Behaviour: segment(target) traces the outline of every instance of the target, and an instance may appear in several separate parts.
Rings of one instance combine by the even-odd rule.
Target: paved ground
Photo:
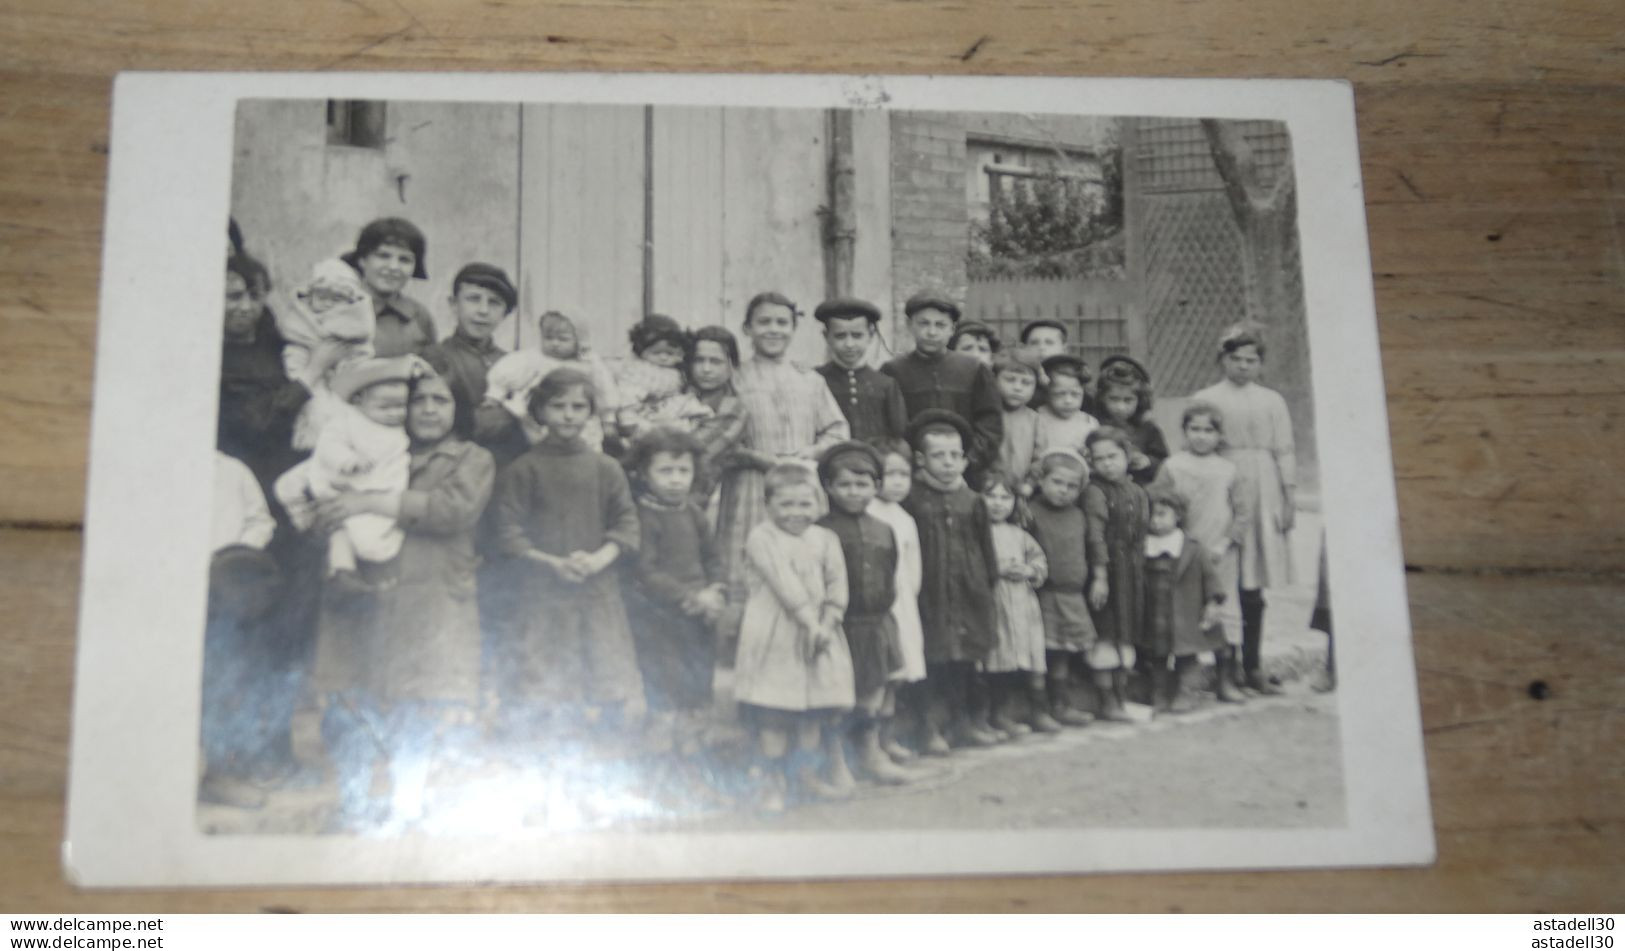
[[[723,804],[702,815],[674,816],[666,803],[643,794],[648,788],[671,790],[665,779],[633,775],[625,762],[563,757],[543,744],[470,752],[431,792],[424,832],[496,833],[522,826],[566,829],[647,823],[661,828],[712,829],[1135,827],[1290,827],[1342,825],[1344,812],[1336,695],[1313,694],[1305,677],[1324,662],[1326,637],[1307,628],[1315,579],[1310,575],[1291,588],[1271,589],[1266,620],[1266,669],[1288,681],[1288,696],[1256,699],[1243,706],[1210,705],[1194,713],[1128,725],[1097,725],[932,762],[915,784],[899,789],[866,788],[851,802],[799,806],[781,817],[762,817]],[[312,774],[273,792],[266,807],[254,811],[200,805],[198,823],[209,832],[275,834],[338,831],[331,817],[336,796],[331,780]],[[715,734],[724,776],[738,772],[746,743],[725,716]],[[1316,565],[1320,527],[1317,513],[1301,511],[1294,556],[1298,565]],[[729,707],[726,671],[717,682],[719,710]],[[363,825],[342,830],[385,834],[393,829]]]

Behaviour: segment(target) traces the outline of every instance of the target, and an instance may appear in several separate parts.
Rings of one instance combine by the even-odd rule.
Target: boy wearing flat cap
[[[446,380],[457,403],[457,428],[467,431],[459,433],[492,452],[500,467],[529,448],[518,420],[500,406],[484,403],[489,369],[508,353],[493,341],[494,331],[517,306],[517,290],[503,269],[480,261],[466,264],[455,276],[449,303],[457,325],[451,336],[424,351],[424,359]]]
[[[813,315],[824,327],[823,332],[831,359],[818,369],[850,425],[852,438],[873,444],[902,438],[908,419],[902,392],[895,379],[869,366],[865,362],[876,335],[881,311],[872,303],[854,298],[839,298],[820,303]]]
[[[961,314],[957,305],[943,293],[928,291],[914,295],[904,306],[909,329],[915,341],[915,350],[889,361],[881,370],[898,381],[911,422],[930,409],[947,410],[970,424],[971,434],[964,447],[972,480],[996,460],[1003,438],[1003,412],[991,370],[970,355],[948,352],[947,343]]]

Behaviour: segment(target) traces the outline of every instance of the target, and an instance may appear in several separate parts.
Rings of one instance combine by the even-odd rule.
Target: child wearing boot
[[[1087,549],[1090,575],[1088,602],[1098,639],[1089,656],[1096,687],[1101,695],[1100,719],[1116,722],[1132,720],[1125,708],[1127,670],[1135,666],[1135,642],[1141,635],[1144,595],[1144,547],[1149,506],[1146,491],[1132,480],[1128,471],[1132,442],[1126,434],[1113,427],[1102,427],[1089,434],[1087,445],[1092,472],[1084,492]]]
[[[1089,564],[1085,556],[1086,516],[1078,501],[1086,475],[1084,460],[1070,449],[1055,449],[1045,453],[1038,463],[1039,485],[1030,505],[1033,533],[1048,559],[1049,573],[1037,596],[1043,612],[1048,689],[1048,724],[1081,727],[1091,722],[1092,716],[1072,705],[1072,671],[1080,665],[1098,638],[1085,598]]]
[[[1149,521],[1144,553],[1145,601],[1144,624],[1138,646],[1152,677],[1154,704],[1157,712],[1186,713],[1196,709],[1195,678],[1200,668],[1198,654],[1221,651],[1226,647],[1218,611],[1227,591],[1205,549],[1181,530],[1186,508],[1184,498],[1170,491],[1158,490],[1151,493]],[[1172,655],[1173,670],[1167,666]]]
[[[1045,623],[1036,590],[1047,582],[1048,563],[1042,546],[1016,522],[1020,482],[1013,473],[995,469],[989,473],[983,495],[993,527],[993,537],[1000,578],[997,587],[998,637],[985,667],[994,696],[992,728],[1016,737],[1033,731],[1057,733],[1060,726],[1050,718],[1044,692],[1046,664]],[[1025,695],[1028,716],[1024,722],[1011,710],[1018,695]],[[1077,541],[1081,560],[1081,525]]]
[[[711,705],[715,663],[714,626],[726,607],[724,576],[706,516],[691,496],[701,446],[695,436],[667,426],[647,432],[633,447],[626,463],[633,475],[641,536],[632,582],[623,591],[649,709],[661,732],[671,734],[672,755],[662,763],[661,789],[674,788],[700,800],[716,798],[705,777],[702,741],[706,715]]]
[[[850,730],[862,775],[876,784],[899,785],[908,782],[910,777],[879,746],[882,729],[895,713],[895,688],[891,676],[903,667],[898,628],[892,610],[895,601],[898,548],[892,528],[866,511],[876,496],[882,472],[881,454],[866,442],[847,441],[830,448],[819,462],[819,476],[830,503],[830,510],[819,522],[839,539],[847,574],[849,598],[842,625],[852,663],[854,691],[853,722]],[[831,763],[843,758],[843,730],[827,729],[825,736],[826,755]]]
[[[1223,413],[1213,404],[1194,400],[1184,411],[1181,424],[1185,449],[1170,456],[1157,475],[1152,491],[1174,492],[1184,499],[1188,508],[1181,527],[1187,538],[1204,548],[1213,562],[1226,592],[1237,590],[1239,574],[1239,553],[1245,528],[1250,522],[1248,499],[1235,464],[1220,454],[1225,426]],[[1226,643],[1215,652],[1217,700],[1227,703],[1244,703],[1239,651],[1242,640],[1240,619],[1228,603],[1221,617]]]
[[[1219,361],[1225,380],[1194,394],[1194,399],[1212,403],[1223,412],[1225,421],[1224,457],[1236,465],[1249,499],[1239,547],[1239,603],[1242,620],[1242,659],[1248,689],[1262,695],[1280,694],[1280,685],[1262,672],[1262,643],[1266,602],[1263,589],[1289,586],[1294,579],[1290,540],[1296,513],[1296,451],[1291,415],[1282,394],[1257,382],[1263,370],[1266,348],[1261,326],[1244,322],[1228,328],[1221,337]]]
[[[766,812],[782,812],[791,781],[802,799],[845,799],[854,784],[844,758],[831,759],[823,777],[818,769],[825,728],[850,713],[854,702],[853,667],[841,624],[849,601],[848,578],[840,541],[834,533],[814,523],[821,504],[817,475],[809,466],[785,462],[768,469],[763,478],[768,519],[753,527],[746,541],[747,592],[735,663],[735,693],[741,716],[754,733],[761,758],[760,808]]]
[[[916,522],[901,505],[914,483],[911,456],[906,443],[896,439],[880,447],[883,466],[879,491],[867,512],[892,527],[898,550],[895,598],[892,611],[897,626],[902,665],[892,676],[897,712],[881,724],[880,747],[899,765],[914,760],[915,754],[898,740],[899,732],[917,724],[926,706],[923,690],[927,671],[924,650],[924,637],[919,608],[922,577],[920,538]]]
[[[957,414],[936,408],[920,413],[910,424],[908,435],[915,452],[915,482],[903,506],[916,522],[920,536],[923,582],[919,601],[924,633],[930,709],[921,731],[921,750],[929,755],[948,755],[951,747],[940,731],[945,722],[952,743],[962,747],[987,747],[1000,741],[980,724],[986,713],[986,695],[979,667],[991,651],[997,622],[994,595],[998,579],[997,560],[985,501],[966,484],[966,446],[974,443],[971,425]]]

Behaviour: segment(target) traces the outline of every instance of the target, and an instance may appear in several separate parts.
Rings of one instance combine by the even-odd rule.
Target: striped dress
[[[734,387],[750,421],[744,447],[779,457],[784,461],[802,460],[811,468],[822,451],[851,437],[849,425],[822,375],[785,360],[775,361],[753,356],[743,362],[733,378]],[[766,519],[763,470],[749,464],[728,469],[723,476],[718,525],[718,546],[723,555],[730,602],[742,606],[748,593],[746,589],[747,568],[743,554],[752,529]]]

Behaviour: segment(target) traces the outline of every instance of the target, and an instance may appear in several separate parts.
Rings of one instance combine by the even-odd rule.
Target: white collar
[[[1173,558],[1177,559],[1182,552],[1185,538],[1184,533],[1178,529],[1165,536],[1146,535],[1145,554],[1149,559],[1165,554]]]

